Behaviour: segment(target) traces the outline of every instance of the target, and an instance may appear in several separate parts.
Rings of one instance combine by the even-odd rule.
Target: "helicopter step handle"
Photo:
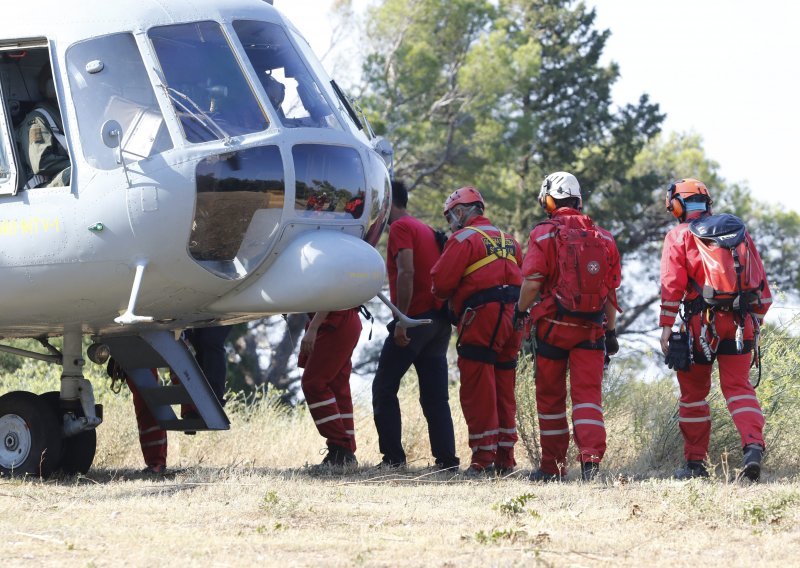
[[[432,323],[432,319],[416,319],[410,318],[404,314],[382,293],[378,293],[377,296],[383,303],[387,305],[394,315],[398,320],[402,327],[411,328]]]

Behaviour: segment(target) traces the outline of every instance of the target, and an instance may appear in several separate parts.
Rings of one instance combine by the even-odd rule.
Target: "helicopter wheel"
[[[11,476],[39,475],[46,478],[57,467],[62,448],[61,437],[61,426],[48,403],[32,392],[16,391],[0,396],[0,475]]]
[[[58,466],[63,473],[71,475],[78,474],[86,474],[92,465],[96,450],[96,430],[92,428],[70,437],[62,438],[62,448]],[[38,396],[47,403],[60,425],[63,423],[63,412],[60,406],[60,391],[49,391]]]

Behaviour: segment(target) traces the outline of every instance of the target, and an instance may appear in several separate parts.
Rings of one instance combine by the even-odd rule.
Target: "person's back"
[[[391,300],[396,304],[397,298],[397,276],[398,272],[397,255],[402,249],[410,249],[414,251],[413,260],[414,277],[413,284],[413,292],[408,313],[410,317],[441,307],[441,302],[435,299],[431,291],[431,269],[438,259],[440,255],[434,232],[428,225],[410,215],[406,215],[393,222],[389,227],[389,237],[387,247],[387,272],[389,283]]]

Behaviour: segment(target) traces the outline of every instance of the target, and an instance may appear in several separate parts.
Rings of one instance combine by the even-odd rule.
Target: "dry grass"
[[[112,395],[98,371],[94,380],[107,420],[99,429],[96,465],[87,477],[0,481],[0,530],[4,536],[4,565],[147,566],[151,565],[242,566],[257,564],[273,566],[563,566],[786,565],[800,554],[800,478],[780,478],[787,470],[780,464],[767,462],[765,483],[750,487],[727,481],[739,457],[713,481],[680,483],[665,479],[674,462],[669,450],[658,468],[652,449],[659,438],[652,425],[670,414],[674,399],[666,386],[610,395],[609,450],[602,480],[593,483],[531,484],[523,476],[477,481],[429,470],[427,435],[413,380],[405,380],[402,400],[406,446],[412,466],[408,472],[379,472],[370,467],[379,460],[376,436],[367,399],[355,410],[361,468],[345,475],[319,475],[306,465],[318,463],[324,444],[305,409],[289,410],[267,400],[256,406],[231,405],[228,409],[233,422],[231,432],[170,435],[169,465],[174,474],[163,479],[139,475],[142,464],[129,394]],[[56,386],[56,369],[28,361],[11,380],[1,377],[0,392],[15,387],[40,392]],[[466,430],[454,389],[451,401],[462,462],[467,460]],[[520,383],[520,401],[530,400],[532,381]],[[521,472],[533,467],[520,446]]]

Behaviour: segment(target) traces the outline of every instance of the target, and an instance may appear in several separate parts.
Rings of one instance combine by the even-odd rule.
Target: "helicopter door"
[[[18,176],[15,159],[14,144],[14,132],[7,107],[5,103],[6,99],[3,90],[2,80],[0,80],[0,195],[15,195],[17,190]]]

